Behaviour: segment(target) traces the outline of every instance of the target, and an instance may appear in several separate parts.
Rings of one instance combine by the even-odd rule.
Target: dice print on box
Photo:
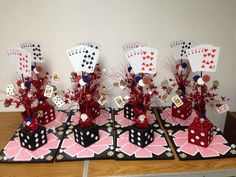
[[[133,107],[131,104],[127,103],[126,105],[125,103],[124,110],[124,116],[125,118],[133,120],[135,116],[134,112]]]
[[[21,146],[30,150],[34,150],[38,148],[47,143],[47,135],[46,128],[42,126],[39,126],[37,131],[35,132],[25,132],[23,127],[19,132],[20,142]]]
[[[91,124],[93,125],[87,128],[82,128],[78,126],[80,125],[76,125],[74,128],[74,133],[75,141],[79,144],[85,147],[87,147],[93,144],[99,140],[99,131],[98,127],[94,124]]]
[[[154,138],[154,131],[153,129],[149,124],[148,128],[143,129],[139,128],[138,128],[134,125],[132,125],[129,131],[129,141],[134,144],[138,146],[143,148],[148,145],[152,142],[153,142]]]
[[[177,118],[186,120],[191,114],[192,112],[192,103],[190,101],[184,100],[183,100],[183,105],[179,106],[181,107],[176,107],[176,106],[173,102],[172,105],[172,116]]]
[[[200,120],[197,116],[192,123],[188,128],[188,142],[190,143],[204,147],[207,147],[209,145],[213,138],[213,125],[207,118]]]
[[[49,104],[45,105],[38,105],[35,109],[37,118],[39,123],[43,125],[44,125],[54,120],[55,120],[56,116],[55,115],[55,110],[53,106]]]

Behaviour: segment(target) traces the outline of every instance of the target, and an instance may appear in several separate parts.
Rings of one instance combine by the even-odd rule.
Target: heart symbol
[[[208,56],[211,56],[211,53],[208,53]]]
[[[152,68],[149,68],[149,71],[152,71]]]
[[[210,62],[212,65],[214,63],[212,59]]]
[[[217,49],[212,49],[213,54],[216,50]]]
[[[151,64],[150,62],[149,66],[153,66],[152,62]]]
[[[143,70],[145,70],[144,66],[142,69]]]
[[[216,55],[211,55],[212,58],[216,57],[214,56]]]
[[[146,58],[147,57],[143,57],[144,61]]]
[[[203,60],[202,63],[205,63],[207,61]]]
[[[206,62],[207,66],[209,63],[210,62]]]
[[[212,66],[211,66],[208,68],[212,69]]]
[[[149,58],[152,60],[155,58],[151,57]]]
[[[203,66],[202,64],[201,68],[205,68],[204,64]]]
[[[144,61],[142,64],[143,65],[145,65]]]
[[[209,51],[207,50],[209,49],[205,49],[205,52]]]
[[[150,65],[146,64],[146,68],[147,67]]]
[[[151,52],[151,55],[155,54],[153,53],[155,52]]]
[[[143,51],[144,56],[147,52],[145,51]]]
[[[150,56],[147,56],[147,58],[150,58]]]
[[[208,55],[207,54],[203,54],[204,58]]]

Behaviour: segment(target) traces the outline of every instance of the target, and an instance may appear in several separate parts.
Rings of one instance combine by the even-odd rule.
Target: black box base
[[[99,140],[99,131],[98,127],[94,124],[92,126],[87,128],[82,128],[78,126],[80,125],[76,125],[74,128],[74,133],[75,141],[79,144],[85,147],[87,147],[93,144]]]
[[[143,148],[148,145],[152,142],[153,142],[154,138],[154,131],[152,127],[152,126],[149,125],[146,129],[142,129],[138,128],[134,125],[132,125],[129,131],[129,140],[131,143]]]
[[[47,135],[46,128],[42,126],[39,126],[37,131],[32,133],[30,132],[26,132],[23,127],[19,132],[19,134],[21,146],[30,150],[34,150],[37,149],[43,145],[47,143]]]

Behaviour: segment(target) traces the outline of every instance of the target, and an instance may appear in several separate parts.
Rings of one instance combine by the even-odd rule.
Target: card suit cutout
[[[216,50],[217,49],[212,49],[213,54]]]
[[[151,55],[154,55],[154,52],[151,52]]]
[[[143,57],[144,61],[146,58],[147,57]]]
[[[201,68],[205,68],[204,64],[203,66],[202,64]]]
[[[207,66],[209,63],[210,62],[206,62]]]
[[[207,50],[209,49],[205,49],[205,52],[209,51]]]
[[[206,63],[205,59],[204,61],[203,59],[202,63]]]
[[[210,62],[212,65],[214,63],[212,59]]]
[[[143,51],[144,56],[147,52],[145,51]]]
[[[203,54],[204,58],[208,55],[207,54]]]
[[[216,57],[214,56],[216,55],[211,55],[212,58]]]

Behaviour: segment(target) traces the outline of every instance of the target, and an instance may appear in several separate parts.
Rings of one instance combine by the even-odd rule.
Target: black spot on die
[[[39,126],[38,130],[35,132],[26,132],[23,127],[19,132],[19,134],[21,146],[25,148],[33,151],[34,150],[38,148],[47,143],[47,132],[45,127],[41,126]]]
[[[133,124],[130,128],[129,133],[129,141],[134,144],[138,146],[143,148],[148,145],[152,142],[153,142],[154,138],[154,131],[152,127],[152,126],[149,125],[148,128],[142,129],[138,128],[134,125]]]
[[[127,103],[126,105],[125,103],[124,110],[124,117],[129,119],[133,120],[135,116],[134,112],[133,107],[131,104]]]
[[[86,128],[82,128],[78,126],[80,125],[76,125],[74,128],[74,137],[76,142],[81,145],[85,147],[87,147],[93,144],[99,140],[99,131],[98,127],[94,124],[91,125],[93,126]]]

